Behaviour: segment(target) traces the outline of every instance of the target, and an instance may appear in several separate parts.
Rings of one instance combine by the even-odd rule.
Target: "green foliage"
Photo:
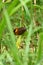
[[[42,62],[42,65],[43,65],[43,4],[42,6],[43,0],[37,0],[36,5],[32,3],[34,1],[32,0],[13,0],[9,2],[8,0],[8,2],[6,1],[4,2],[0,0],[0,65],[41,65]],[[18,35],[16,36],[13,31],[15,29],[13,28],[20,27],[21,27],[24,26],[26,27],[26,32],[22,35]],[[19,44],[19,49],[18,47]]]

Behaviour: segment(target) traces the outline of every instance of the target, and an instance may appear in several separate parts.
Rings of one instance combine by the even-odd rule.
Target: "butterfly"
[[[22,27],[18,28],[15,28],[14,30],[14,34],[17,35],[21,35],[26,31],[26,27]]]

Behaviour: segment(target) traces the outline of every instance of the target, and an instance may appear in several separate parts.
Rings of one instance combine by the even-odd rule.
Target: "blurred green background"
[[[0,65],[43,65],[43,0],[0,0]],[[19,28],[17,27],[21,28],[19,27],[25,27],[26,28],[26,32],[25,30],[24,34],[19,35],[15,35],[13,31],[15,28]]]

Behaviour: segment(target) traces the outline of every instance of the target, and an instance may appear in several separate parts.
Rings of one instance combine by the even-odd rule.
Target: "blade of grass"
[[[24,6],[26,13],[26,14],[28,17],[31,23],[31,16],[29,11],[26,5],[26,2],[25,4],[23,0],[22,1],[20,0],[21,4]],[[30,1],[32,0],[28,0],[26,1]]]
[[[23,59],[24,63],[23,65],[29,65],[27,64],[28,62],[27,61],[29,49],[30,42],[32,31],[33,24],[32,23],[30,24],[29,33],[26,40],[26,46]]]
[[[12,12],[10,11],[20,2],[17,0],[13,0],[9,6],[8,9],[8,13]]]
[[[14,8],[13,8],[9,14],[10,16],[14,14],[16,11],[17,13],[17,10],[23,5],[21,4],[18,5]],[[27,3],[31,1],[29,0],[30,1],[27,0],[24,2]]]
[[[30,14],[30,13],[26,5],[23,0],[22,1],[20,0],[21,4],[24,6],[26,13],[29,18],[31,23],[29,28],[29,32],[26,40],[26,47],[24,53],[24,57],[23,58],[24,64],[22,65],[28,65],[28,60],[27,62],[28,56],[29,49],[30,41],[31,37],[33,29],[32,30],[33,26],[33,23],[31,17],[33,18]],[[32,13],[31,12],[31,14],[32,14]]]
[[[43,10],[43,6],[42,6],[35,4],[37,5],[34,5],[32,6],[40,9]]]
[[[37,57],[38,61],[37,59],[38,62],[43,56],[43,32],[39,34],[39,41],[38,46],[39,44],[38,51],[38,59]]]
[[[0,23],[0,39],[1,41],[3,31],[5,27],[5,21],[4,17],[3,17]],[[2,9],[3,5],[2,0],[0,0],[0,11]],[[2,15],[2,14],[1,13],[1,15]]]
[[[38,26],[40,27],[36,27],[32,32],[32,34],[36,33],[42,29],[42,27]]]
[[[41,65],[41,64],[43,60],[43,58],[41,58],[40,61],[35,64],[36,65]]]
[[[4,16],[0,24],[0,40],[2,38],[2,34],[5,27],[5,21]]]
[[[17,61],[16,61],[17,58],[16,56],[14,56],[14,49],[15,49],[13,44],[13,46],[11,40],[9,40],[9,37],[5,36],[4,45],[7,46],[8,48],[10,48],[10,51],[9,54],[14,58],[14,61],[17,64]],[[12,48],[13,47],[13,48]],[[7,52],[7,51],[6,51]],[[6,54],[7,54],[7,53]],[[16,58],[15,58],[16,57]]]
[[[11,47],[12,49],[14,47],[14,57],[17,63],[15,64],[20,65],[21,65],[21,62],[19,58],[18,51],[16,47],[16,46],[15,42],[16,43],[15,39],[15,35],[13,33],[12,27],[10,22],[10,18],[9,17],[6,9],[4,7],[3,12],[3,13],[5,17],[8,28],[8,30],[9,30],[12,42],[12,46],[13,45],[15,46]]]

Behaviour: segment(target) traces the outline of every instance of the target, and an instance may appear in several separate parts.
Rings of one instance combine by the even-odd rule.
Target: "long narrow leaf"
[[[19,58],[18,51],[15,44],[16,43],[14,34],[13,33],[12,27],[10,22],[10,18],[9,17],[6,9],[4,7],[3,11],[6,21],[8,27],[8,31],[9,30],[12,42],[12,46],[13,45],[15,46],[11,47],[12,49],[14,47],[14,52],[13,50],[15,61],[16,59],[16,64],[19,65],[21,65],[20,59]]]

